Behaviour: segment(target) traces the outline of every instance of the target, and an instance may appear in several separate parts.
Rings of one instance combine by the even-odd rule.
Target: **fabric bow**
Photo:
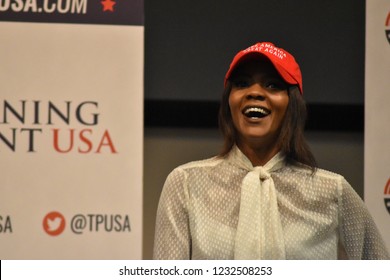
[[[249,171],[242,181],[241,190],[241,197],[239,217],[235,240],[234,259],[286,259],[283,231],[278,208],[276,191],[273,180],[270,173],[284,166],[284,156],[280,153],[274,156],[266,165],[262,166],[253,167],[249,160],[239,151],[241,158],[245,157],[241,162],[241,166]]]

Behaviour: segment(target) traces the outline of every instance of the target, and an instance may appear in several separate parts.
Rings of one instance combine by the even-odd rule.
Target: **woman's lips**
[[[243,114],[247,117],[251,119],[258,119],[263,118],[269,115],[271,112],[270,110],[264,107],[260,106],[246,106],[242,111]]]

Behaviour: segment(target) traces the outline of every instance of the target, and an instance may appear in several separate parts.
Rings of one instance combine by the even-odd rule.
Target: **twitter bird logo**
[[[52,211],[45,216],[43,220],[43,228],[46,233],[52,236],[57,236],[61,234],[64,231],[65,227],[65,217],[60,213],[56,211]]]
[[[58,217],[56,217],[56,218],[52,220],[53,219],[47,219],[48,232],[49,231],[54,231],[59,230],[57,229],[61,226],[62,218]]]

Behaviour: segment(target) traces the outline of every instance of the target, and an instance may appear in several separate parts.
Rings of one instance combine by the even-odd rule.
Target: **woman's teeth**
[[[243,113],[248,117],[251,118],[262,118],[270,114],[270,111],[264,108],[258,107],[250,107],[246,109],[245,109]]]

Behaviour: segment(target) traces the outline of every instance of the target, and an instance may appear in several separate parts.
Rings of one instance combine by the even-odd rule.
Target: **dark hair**
[[[304,136],[304,130],[307,114],[306,105],[301,95],[297,86],[290,86],[288,90],[289,98],[289,102],[282,125],[279,137],[279,142],[281,146],[281,150],[285,153],[287,162],[291,164],[296,164],[296,162],[306,165],[314,172],[317,166],[316,160],[309,147]],[[227,83],[223,93],[219,111],[219,126],[224,139],[224,144],[219,156],[223,157],[227,155],[236,143],[238,138],[236,129],[235,129],[231,115],[229,104],[229,98],[232,87],[231,81],[227,81]]]

